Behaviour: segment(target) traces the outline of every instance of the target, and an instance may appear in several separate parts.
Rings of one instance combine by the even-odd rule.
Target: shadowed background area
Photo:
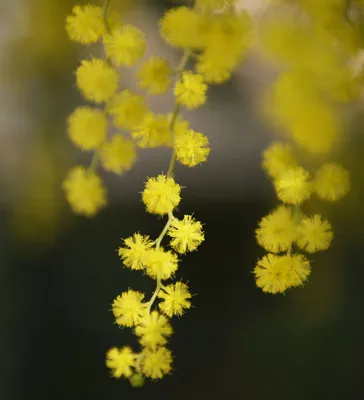
[[[73,148],[66,135],[65,118],[82,101],[74,86],[74,71],[82,57],[100,53],[98,46],[86,49],[70,44],[64,32],[64,19],[76,2],[51,0],[19,0],[1,5],[1,90],[2,108],[0,112],[0,275],[1,355],[0,400],[79,399],[191,399],[212,398],[301,400],[306,399],[356,399],[361,397],[364,324],[362,320],[364,264],[361,250],[363,213],[363,112],[355,111],[346,150],[340,157],[352,176],[352,193],[338,204],[329,205],[313,202],[306,210],[324,213],[334,226],[335,238],[331,250],[313,256],[313,272],[307,285],[281,296],[265,295],[255,285],[252,273],[256,260],[265,253],[255,242],[254,233],[258,220],[276,205],[273,188],[260,167],[260,153],[273,136],[260,117],[257,107],[258,98],[272,73],[253,57],[248,58],[229,83],[209,90],[209,104],[194,112],[185,114],[193,128],[210,136],[212,152],[208,162],[194,169],[177,166],[175,176],[183,188],[180,215],[192,213],[205,224],[206,240],[199,251],[183,257],[176,277],[188,282],[193,294],[193,307],[182,318],[171,321],[175,332],[169,345],[175,357],[173,374],[156,383],[148,382],[142,389],[132,389],[126,380],[113,380],[105,366],[105,353],[110,347],[130,345],[137,349],[136,340],[128,329],[121,329],[115,324],[110,310],[113,299],[128,287],[151,295],[155,283],[145,275],[124,269],[116,251],[122,239],[138,231],[157,237],[165,222],[146,213],[139,196],[146,178],[167,170],[170,153],[166,150],[141,151],[135,168],[120,178],[102,173],[109,191],[110,205],[93,220],[72,215],[61,192],[61,183],[68,169],[76,163],[88,163],[91,159]],[[180,55],[168,48],[158,36],[156,23],[165,8],[179,1],[115,1],[127,19],[143,30],[148,38],[148,54],[164,55],[177,64]],[[154,111],[169,112],[171,96],[149,100]],[[123,71],[121,85],[135,89],[134,71]]]

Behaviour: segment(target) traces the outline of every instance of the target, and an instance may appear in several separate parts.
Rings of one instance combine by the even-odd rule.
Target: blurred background
[[[110,205],[93,220],[72,215],[61,190],[61,183],[68,169],[76,163],[88,163],[90,159],[73,148],[66,135],[65,122],[67,116],[82,100],[75,88],[74,72],[82,57],[102,52],[98,47],[81,48],[67,40],[63,21],[75,4],[74,0],[14,0],[0,3],[0,216],[0,400],[85,399],[199,399],[203,398],[264,399],[362,399],[364,276],[364,263],[361,248],[363,238],[363,130],[364,114],[360,105],[351,113],[346,148],[338,157],[351,172],[353,190],[347,198],[333,206],[311,203],[312,210],[324,213],[334,226],[335,238],[330,251],[313,256],[313,272],[306,288],[290,291],[284,296],[266,295],[256,288],[252,273],[256,260],[265,253],[255,244],[254,231],[258,220],[276,204],[273,188],[260,167],[260,153],[274,137],[263,121],[257,108],[257,100],[274,73],[253,55],[247,59],[228,84],[210,89],[208,104],[195,112],[185,113],[193,128],[209,136],[212,148],[209,162],[192,170],[177,165],[176,178],[184,188],[179,213],[192,213],[205,224],[206,240],[199,251],[184,258],[177,276],[188,282],[194,294],[193,307],[183,318],[172,321],[175,333],[169,345],[175,356],[174,373],[157,383],[147,383],[142,389],[131,389],[127,381],[111,379],[104,363],[105,353],[111,346],[136,345],[134,338],[127,329],[122,330],[115,325],[110,310],[113,299],[128,287],[151,294],[155,283],[143,275],[123,269],[116,252],[123,239],[138,230],[156,237],[164,225],[163,221],[145,213],[140,197],[145,179],[167,169],[169,152],[161,150],[140,151],[138,164],[122,178],[103,173],[109,191]],[[163,55],[176,62],[181,55],[166,46],[158,36],[157,23],[165,8],[183,2],[162,0],[115,0],[114,4],[124,13],[124,17],[144,31],[148,40],[148,54]],[[169,112],[171,97],[147,99],[154,111]],[[136,90],[135,71],[123,71],[122,85]],[[261,12],[262,1],[243,1],[254,14]]]

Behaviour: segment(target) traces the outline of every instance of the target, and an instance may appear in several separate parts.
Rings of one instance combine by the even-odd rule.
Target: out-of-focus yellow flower
[[[137,75],[140,87],[146,90],[151,94],[155,95],[165,93],[169,88],[171,84],[172,69],[169,64],[167,60],[157,56],[153,56],[143,63],[139,70]]]
[[[275,182],[275,186],[278,198],[285,203],[290,204],[296,205],[300,204],[311,196],[312,190],[312,184],[310,180],[310,175],[304,168],[300,167],[296,167],[294,168],[289,168],[279,176]]]
[[[267,251],[275,253],[288,250],[297,237],[297,226],[291,210],[289,207],[284,206],[280,206],[261,220],[256,231],[256,236],[258,244],[262,246]]]
[[[319,168],[316,172],[314,176],[314,190],[317,196],[322,200],[334,202],[342,198],[348,194],[350,190],[350,181],[349,172],[345,169],[339,164],[335,163],[326,163]]]
[[[293,148],[290,144],[281,142],[274,142],[264,151],[262,164],[264,168],[270,177],[276,179],[288,168],[297,167],[297,162],[295,157]]]
[[[126,130],[130,131],[134,130],[140,126],[148,112],[148,109],[145,100],[142,96],[135,94],[128,90],[123,90],[123,91],[115,95],[110,101],[107,106],[107,111],[113,118],[113,124],[118,128],[122,128]]]
[[[83,166],[75,166],[68,174],[63,183],[63,188],[65,191],[66,197],[74,213],[90,217],[94,216],[98,211],[106,205],[106,192],[101,179],[95,172],[87,171]]]
[[[165,146],[169,144],[170,138],[170,134],[169,121],[167,116],[162,114],[156,114],[149,112],[145,117],[136,130],[131,134],[136,141],[138,146],[142,148],[154,148],[160,146]]]
[[[104,42],[106,54],[114,63],[118,67],[123,65],[129,67],[135,64],[145,53],[146,45],[144,34],[137,28],[131,25],[125,25],[120,28],[115,29],[109,34],[104,37]]]
[[[206,96],[207,86],[204,82],[203,76],[199,74],[195,74],[191,71],[183,72],[182,77],[175,85],[174,94],[176,98],[176,102],[190,109],[197,108],[206,102],[207,97]]]
[[[333,238],[333,234],[332,229],[330,224],[327,220],[322,218],[320,215],[317,214],[311,217],[306,217],[302,219],[298,228],[299,237],[298,238],[297,243],[300,248],[310,253],[313,253],[318,251],[327,250],[329,247]]]
[[[136,356],[129,347],[124,347],[120,349],[117,348],[113,348],[108,351],[106,355],[106,366],[112,370],[112,374],[114,378],[126,377],[130,377],[133,372],[132,368],[135,367],[136,361]]]
[[[164,347],[159,347],[158,349],[154,350],[147,348],[143,350],[142,357],[142,370],[145,375],[146,376],[152,379],[161,379],[164,375],[169,373],[171,370],[172,356],[170,351]]]
[[[102,145],[99,152],[101,164],[105,170],[112,172],[119,175],[124,171],[129,170],[133,165],[136,159],[136,151],[134,143],[130,140],[126,139],[120,134],[115,134],[110,140]]]
[[[146,315],[140,323],[135,329],[135,334],[140,337],[140,343],[144,346],[149,348],[154,351],[157,349],[157,346],[162,346],[166,344],[166,337],[170,336],[173,332],[168,320],[165,316],[161,315],[156,311],[152,311],[151,313]]]
[[[119,76],[117,71],[108,65],[106,61],[94,57],[91,61],[83,60],[80,67],[76,70],[77,86],[85,98],[96,103],[102,103],[108,101],[115,93],[118,87]]]
[[[106,139],[108,126],[107,120],[103,111],[102,110],[85,106],[81,106],[76,108],[68,118],[68,133],[73,143],[82,150],[93,150],[99,147],[103,142]]]

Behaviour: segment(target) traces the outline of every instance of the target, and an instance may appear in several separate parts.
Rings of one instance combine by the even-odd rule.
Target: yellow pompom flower
[[[314,178],[314,190],[317,196],[322,200],[334,202],[342,198],[348,194],[350,190],[350,181],[349,172],[345,169],[339,164],[335,163],[326,163],[320,168],[316,172]]]
[[[226,58],[221,53],[220,58],[217,54],[218,52],[216,48],[208,48],[201,54],[198,57],[196,65],[196,71],[204,77],[205,82],[212,84],[221,84],[229,80],[231,76],[232,69],[229,62],[227,62]]]
[[[124,347],[120,349],[116,348],[111,349],[107,352],[106,359],[106,366],[112,370],[113,377],[118,378],[125,377],[127,378],[131,376],[133,372],[133,368],[136,364],[136,356],[129,347]]]
[[[136,151],[134,143],[130,140],[123,138],[123,136],[119,134],[115,134],[110,140],[102,145],[99,152],[100,160],[103,167],[106,170],[120,175],[124,171],[131,169],[136,159]]]
[[[204,239],[204,234],[202,228],[202,224],[194,219],[191,215],[185,215],[182,221],[174,217],[167,232],[167,233],[172,239],[170,244],[173,249],[179,253],[183,254],[189,251],[194,251],[201,244]]]
[[[146,315],[139,324],[135,327],[135,334],[140,337],[140,344],[151,349],[155,351],[157,346],[161,346],[165,345],[167,341],[166,337],[170,336],[173,332],[168,320],[165,316],[161,315],[156,311],[152,311],[151,313]]]
[[[310,265],[307,259],[303,256],[299,254],[291,255],[278,256],[274,254],[268,254],[259,260],[254,270],[256,281],[256,285],[265,292],[275,294],[284,292],[289,288],[298,286],[304,283],[310,273]]]
[[[154,214],[164,215],[173,210],[179,204],[181,199],[180,195],[181,187],[176,183],[172,177],[168,177],[162,174],[154,178],[149,178],[142,193],[142,199],[145,205],[148,212]]]
[[[176,157],[179,162],[189,167],[193,167],[207,160],[210,151],[208,138],[202,134],[189,129],[184,135],[180,135],[175,138],[175,145]]]
[[[162,248],[155,248],[150,250],[146,254],[145,261],[146,271],[147,275],[155,279],[165,280],[170,278],[174,274],[178,267],[178,260],[177,255],[170,251],[166,251]]]
[[[115,93],[118,87],[119,76],[117,71],[108,65],[106,61],[94,57],[91,61],[83,60],[78,68],[76,72],[77,87],[82,93],[85,98],[96,103],[102,103],[108,101]]]
[[[142,96],[135,94],[128,90],[123,90],[123,91],[115,95],[108,104],[107,108],[107,112],[113,117],[113,124],[118,128],[122,128],[126,130],[131,131],[137,128],[142,122],[148,112],[148,109],[145,100]]]
[[[112,305],[112,311],[116,319],[116,323],[121,326],[132,327],[140,323],[145,316],[147,308],[147,304],[143,302],[144,294],[133,290],[129,290],[116,297]]]
[[[190,71],[186,71],[182,73],[182,78],[175,84],[174,94],[176,98],[177,103],[191,109],[197,108],[206,102],[207,97],[206,96],[207,86],[204,82],[203,76],[199,74],[195,74]]]
[[[258,244],[262,246],[267,251],[275,253],[288,250],[297,237],[297,227],[291,209],[285,206],[280,206],[261,220],[256,231],[256,236]]]
[[[161,146],[167,146],[170,140],[170,134],[169,121],[168,117],[162,114],[156,114],[149,112],[145,117],[136,130],[132,132],[132,136],[136,141],[137,145],[142,148],[153,148]]]
[[[279,176],[279,177],[275,182],[275,186],[278,198],[285,203],[290,204],[296,205],[300,204],[311,196],[312,190],[312,185],[310,181],[310,175],[304,168],[300,167],[294,168],[289,168]]]
[[[152,379],[160,379],[171,371],[172,356],[170,351],[164,347],[159,347],[158,349],[154,350],[147,348],[144,349],[142,355],[142,371],[144,375]]]
[[[169,88],[171,84],[171,79],[173,71],[169,64],[167,60],[161,57],[153,56],[143,63],[140,68],[137,75],[140,87],[146,90],[151,94],[155,95],[165,93]]]
[[[144,55],[146,47],[145,39],[143,33],[137,28],[131,25],[125,25],[120,28],[115,29],[108,35],[104,36],[104,43],[106,55],[111,58],[115,65],[119,67],[123,65],[129,67],[133,65]]]
[[[159,303],[160,310],[166,314],[170,318],[175,315],[180,316],[184,313],[185,309],[188,309],[192,306],[189,300],[192,296],[189,291],[187,285],[181,282],[176,282],[175,284],[171,284],[163,288],[158,294],[159,299],[160,298],[164,300]]]
[[[90,217],[94,216],[98,211],[106,205],[106,192],[101,179],[96,173],[88,171],[83,166],[77,166],[71,169],[63,183],[63,188],[65,191],[67,199],[74,213]]]
[[[68,134],[73,143],[82,150],[92,150],[98,148],[105,139],[106,139],[108,126],[106,117],[102,110],[97,109],[85,106],[77,107],[68,118]]]
[[[146,264],[147,251],[151,249],[153,243],[148,236],[144,236],[136,232],[133,236],[128,238],[124,240],[124,247],[119,247],[118,253],[123,262],[125,266],[133,270],[142,270],[145,268]]]
[[[292,146],[286,143],[280,142],[273,142],[263,153],[263,158],[262,165],[265,170],[269,176],[275,179],[277,178],[285,171],[289,168],[296,167],[297,164]]]
[[[319,251],[327,250],[329,247],[333,238],[333,234],[331,225],[327,220],[322,218],[320,215],[316,214],[316,215],[302,219],[298,228],[299,236],[297,242],[298,246],[303,250],[312,253]]]
[[[67,16],[66,21],[66,30],[70,39],[73,41],[78,42],[85,45],[97,42],[106,32],[106,29],[103,18],[103,12],[102,8],[91,4],[73,6],[72,15]],[[108,17],[108,21],[109,25],[114,26],[121,23],[119,13],[113,12]]]
[[[265,292],[274,294],[279,293],[283,293],[291,284],[290,276],[287,270],[286,265],[282,260],[284,256],[279,256],[272,254],[268,254],[259,260],[254,270],[256,281],[256,285],[260,288]]]
[[[161,35],[170,45],[187,49],[190,48],[202,48],[204,40],[205,21],[203,16],[192,9],[184,6],[167,10],[160,22],[160,31]]]
[[[307,279],[311,272],[310,263],[304,255],[297,253],[295,254],[288,255],[283,256],[282,261],[286,264],[290,271],[290,286],[295,287],[303,285]]]

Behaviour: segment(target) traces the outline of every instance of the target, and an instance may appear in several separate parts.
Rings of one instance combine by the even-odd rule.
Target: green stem
[[[106,29],[107,33],[110,33],[110,27],[108,21],[108,16],[111,3],[111,0],[106,0],[104,1],[103,12],[103,19]]]
[[[151,308],[154,302],[157,297],[160,290],[162,286],[161,279],[159,278],[157,278],[157,285],[155,290],[148,304],[148,308],[147,310],[149,315]]]
[[[97,150],[94,151],[93,157],[90,164],[87,171],[91,173],[96,171],[99,161],[99,156]]]

